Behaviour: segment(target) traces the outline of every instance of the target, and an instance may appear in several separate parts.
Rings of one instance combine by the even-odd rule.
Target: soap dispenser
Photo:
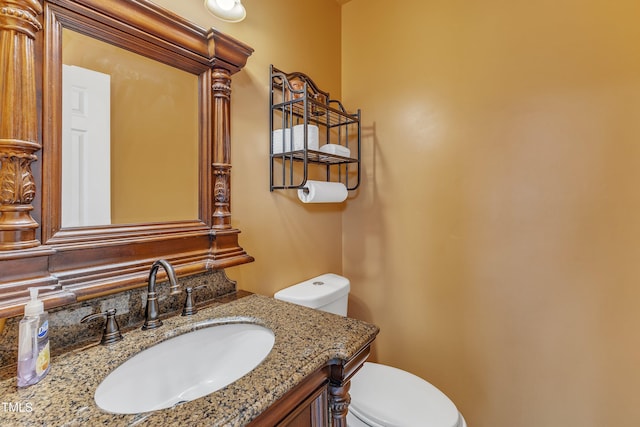
[[[50,369],[50,352],[48,328],[49,328],[48,313],[44,311],[44,305],[42,301],[38,299],[38,291],[41,289],[55,289],[55,286],[29,287],[30,297],[30,301],[25,305],[24,316],[19,323],[18,369],[17,369],[18,387],[26,387],[37,383],[46,376]]]

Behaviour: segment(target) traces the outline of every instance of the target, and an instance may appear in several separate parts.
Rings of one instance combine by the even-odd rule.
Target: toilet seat
[[[351,380],[349,412],[357,419],[372,427],[410,427],[417,426],[440,427],[463,427],[465,424],[456,407],[450,399],[434,386],[421,378],[402,370],[388,366],[370,362],[366,362]]]

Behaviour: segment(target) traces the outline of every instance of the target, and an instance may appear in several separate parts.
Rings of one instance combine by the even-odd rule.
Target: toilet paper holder
[[[304,187],[298,190],[298,197],[302,203],[340,203],[346,200],[348,196],[348,191],[346,186],[339,182],[329,182],[308,180]]]

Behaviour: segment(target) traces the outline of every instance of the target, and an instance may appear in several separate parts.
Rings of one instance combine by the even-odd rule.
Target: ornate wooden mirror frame
[[[181,276],[254,261],[238,244],[239,230],[231,227],[230,196],[230,112],[231,76],[242,69],[253,49],[213,29],[206,30],[146,0],[0,0],[0,190],[0,319],[20,314],[28,296],[27,288],[32,286],[55,285],[57,290],[44,293],[45,304],[48,308],[88,299],[144,285],[150,264],[161,257],[170,261]],[[199,96],[199,220],[62,229],[60,210],[61,184],[61,40],[63,28],[68,28],[186,71],[198,76]]]

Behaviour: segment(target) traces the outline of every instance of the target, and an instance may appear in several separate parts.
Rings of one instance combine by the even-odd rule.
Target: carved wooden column
[[[331,417],[331,427],[347,427],[346,417],[351,398],[349,394],[350,382],[339,385],[329,384],[329,406]]]
[[[36,194],[35,182],[31,170],[31,163],[37,159],[36,153],[41,147],[37,140],[37,112],[35,74],[35,34],[43,28],[36,18],[43,10],[38,0],[0,0],[0,245],[0,250],[22,249],[37,246],[41,243],[35,238],[35,232],[39,225],[30,215],[33,208],[31,204]]]
[[[211,163],[213,186],[213,206],[212,215],[210,256],[218,267],[223,268],[227,265],[235,265],[253,261],[253,257],[249,256],[239,244],[238,239],[239,230],[231,226],[231,120],[231,76],[242,70],[254,49],[212,28],[208,33],[209,49],[213,54],[211,72],[211,118],[212,140]]]
[[[213,162],[214,196],[213,229],[231,229],[230,216],[230,171],[231,167],[230,160],[231,153],[230,134],[230,109],[231,79],[229,70],[221,68],[214,68],[212,78],[213,104],[213,137],[216,142],[214,145]]]

